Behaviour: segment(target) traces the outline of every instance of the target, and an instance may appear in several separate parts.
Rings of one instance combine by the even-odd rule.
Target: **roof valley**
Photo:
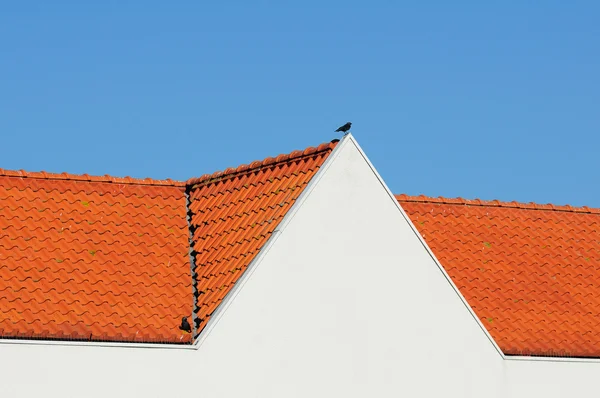
[[[199,325],[199,321],[196,315],[199,291],[198,293],[198,283],[195,260],[196,253],[194,249],[194,233],[196,229],[192,222],[193,213],[190,207],[191,202],[190,197],[190,186],[186,185],[185,193],[186,203],[186,219],[188,227],[188,241],[189,247],[188,251],[189,255],[190,271],[190,276],[192,280],[192,308],[191,315],[192,320],[191,324],[192,330],[191,334],[194,340],[197,336],[197,330]],[[188,313],[183,316],[188,316]]]

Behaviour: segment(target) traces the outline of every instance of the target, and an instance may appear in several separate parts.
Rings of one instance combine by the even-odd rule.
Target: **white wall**
[[[257,394],[254,386],[251,396],[288,397],[429,397],[440,396],[481,397],[483,385],[488,397],[502,396],[502,360],[459,298],[444,278],[400,213],[393,198],[389,196],[351,141],[347,140],[306,201],[215,328],[201,351],[214,359],[227,347],[252,352],[227,368],[246,386],[264,385],[265,391]]]
[[[514,397],[571,397],[598,396],[598,375],[600,371],[600,365],[597,361],[589,362],[568,362],[557,360],[527,361],[505,360],[505,365],[507,385],[507,396]]]
[[[345,140],[339,146],[330,165],[303,204],[206,338],[198,351],[163,349],[137,349],[0,344],[0,397],[262,397],[462,397],[561,397],[593,392],[594,375],[600,370],[599,364],[504,361],[499,355],[422,246],[391,198],[375,177],[351,140]]]

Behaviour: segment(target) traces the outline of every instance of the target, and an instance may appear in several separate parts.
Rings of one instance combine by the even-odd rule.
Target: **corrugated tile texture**
[[[66,174],[30,173],[0,169],[0,337],[9,338],[144,342],[190,343],[192,336],[178,330],[182,315],[191,316],[193,299],[189,252],[189,233],[186,217],[186,201],[183,183],[178,182],[105,177],[77,176]]]
[[[600,358],[600,209],[490,201],[418,197],[398,195],[397,199],[429,246],[503,352],[508,355],[562,356]]]
[[[331,143],[192,179],[187,182],[67,174],[33,173],[0,169],[0,338],[191,344],[216,309],[336,145],[337,139]],[[195,333],[186,333],[178,329],[183,316],[192,321],[196,316]]]
[[[196,326],[198,332],[202,330],[216,309],[261,249],[278,225],[336,145],[336,140],[331,143],[321,145],[317,148],[310,148],[243,166],[188,181],[191,186],[190,193],[190,203],[197,281]]]

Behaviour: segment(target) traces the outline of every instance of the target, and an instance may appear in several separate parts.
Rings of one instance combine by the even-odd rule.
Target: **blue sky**
[[[353,122],[353,133],[393,192],[437,196],[527,201],[600,207],[600,3],[592,1],[492,2],[305,1],[292,5],[274,1],[188,2],[128,1],[83,2],[69,1],[38,1],[4,2],[0,9],[0,168],[140,177],[184,179],[328,141],[338,136],[332,131],[348,120]]]

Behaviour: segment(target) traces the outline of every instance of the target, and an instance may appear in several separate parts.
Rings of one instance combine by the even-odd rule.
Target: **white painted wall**
[[[503,360],[422,245],[398,209],[394,200],[376,178],[351,139],[346,139],[338,147],[313,190],[255,269],[197,350],[119,348],[0,344],[0,397],[245,397],[482,397],[556,397],[594,394],[594,375],[600,371],[600,364]]]

